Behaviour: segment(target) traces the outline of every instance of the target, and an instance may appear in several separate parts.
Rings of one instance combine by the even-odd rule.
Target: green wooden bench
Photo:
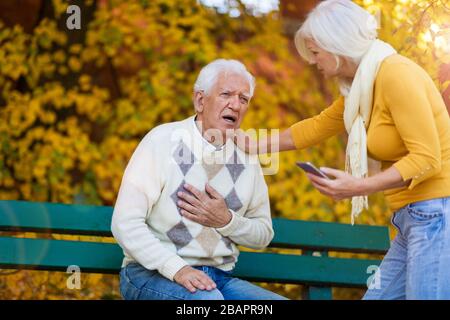
[[[279,219],[273,219],[275,235],[270,248],[281,248],[302,249],[302,254],[285,254],[270,252],[241,252],[235,271],[236,276],[252,281],[259,282],[302,284],[307,286],[306,299],[332,299],[331,287],[365,287],[369,276],[368,267],[375,265],[379,265],[380,261],[375,259],[336,258],[327,256],[329,251],[384,254],[390,246],[388,227],[360,225],[353,226],[345,224]],[[49,239],[48,234],[86,235],[108,237],[112,236],[110,229],[112,207],[100,206],[73,205],[19,201],[0,201],[0,268],[11,269],[28,269],[66,271],[69,265],[79,266],[82,272],[103,273],[119,273],[123,255],[121,248],[115,243],[61,240]],[[19,238],[9,233],[5,236],[5,231],[34,232],[47,238]]]

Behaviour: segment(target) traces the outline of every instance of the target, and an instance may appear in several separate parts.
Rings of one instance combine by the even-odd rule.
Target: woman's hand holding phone
[[[315,166],[308,162],[298,162],[297,165],[305,171],[310,181],[317,190],[323,194],[332,198],[336,201],[353,197],[354,196],[366,195],[370,193],[367,189],[367,185],[364,183],[365,179],[361,178],[356,178],[345,172],[340,170],[329,168],[323,168],[319,171]],[[333,179],[329,178],[333,176]]]

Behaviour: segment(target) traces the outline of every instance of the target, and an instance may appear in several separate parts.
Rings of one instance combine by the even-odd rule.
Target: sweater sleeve
[[[343,118],[344,106],[344,97],[342,96],[336,100],[318,115],[298,122],[291,126],[291,130],[294,143],[297,149],[301,149],[312,146],[330,137],[345,131],[345,127]]]
[[[400,64],[395,66],[395,72],[391,71],[385,73],[383,77],[383,96],[385,103],[389,110],[400,136],[409,153],[398,161],[394,163],[394,167],[399,171],[404,181],[412,179],[408,188],[411,189],[418,184],[441,171],[441,153],[440,142],[431,105],[428,97],[427,88],[427,81],[433,81],[430,79],[426,79],[424,74],[417,70],[412,66],[405,64]]]
[[[224,236],[228,237],[237,244],[256,249],[261,249],[267,246],[273,238],[274,234],[271,217],[268,189],[264,179],[261,167],[258,166],[258,170],[255,170],[255,177],[253,195],[248,208],[244,215],[242,216],[229,209],[232,214],[232,219],[227,225],[221,228],[215,229]]]
[[[188,264],[180,256],[164,247],[152,233],[146,223],[146,218],[151,213],[152,207],[159,197],[164,183],[161,165],[155,154],[157,149],[155,144],[148,135],[140,143],[133,154],[126,168],[114,208],[111,227],[114,237],[123,250],[144,267],[150,270],[157,270],[168,279],[172,280],[177,271]]]

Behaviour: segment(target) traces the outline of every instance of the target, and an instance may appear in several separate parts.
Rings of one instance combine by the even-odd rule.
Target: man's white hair
[[[321,3],[311,11],[305,21],[296,33],[295,38],[295,45],[300,55],[309,62],[311,62],[313,55],[307,47],[305,41],[310,38],[321,48],[335,55],[339,68],[339,60],[337,56],[342,56],[348,58],[357,64],[359,64],[364,54],[368,49],[371,44],[377,37],[377,21],[371,14],[350,0],[328,0]]]
[[[236,60],[230,59],[217,59],[202,68],[200,72],[194,85],[194,93],[201,91],[205,92],[205,94],[209,94],[211,89],[216,83],[220,74],[225,73],[242,75],[243,77],[247,79],[250,87],[250,97],[252,97],[254,92],[255,84],[255,79],[242,63]]]

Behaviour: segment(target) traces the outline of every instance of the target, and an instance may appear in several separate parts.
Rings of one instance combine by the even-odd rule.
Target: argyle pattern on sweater
[[[180,221],[167,231],[166,235],[175,246],[178,252],[186,246],[190,244],[194,241],[204,250],[207,256],[213,256],[214,252],[218,245],[222,242],[229,251],[230,255],[223,257],[222,264],[236,261],[233,255],[232,241],[227,237],[222,236],[212,228],[202,226],[200,230],[190,230],[185,218],[180,215]],[[232,156],[225,162],[221,156],[216,162],[215,159],[202,159],[200,162],[201,169],[207,178],[208,182],[213,181],[217,175],[222,177],[220,179],[229,178],[229,191],[224,198],[229,209],[238,212],[243,206],[238,194],[235,188],[235,184],[246,167],[240,160],[235,149]],[[187,192],[183,187],[186,182],[185,178],[198,161],[194,154],[181,139],[172,156],[180,171],[183,177],[179,184],[170,197],[179,213],[181,209],[176,205],[179,200],[177,193],[180,191]],[[204,259],[199,259],[199,263],[208,264]]]

